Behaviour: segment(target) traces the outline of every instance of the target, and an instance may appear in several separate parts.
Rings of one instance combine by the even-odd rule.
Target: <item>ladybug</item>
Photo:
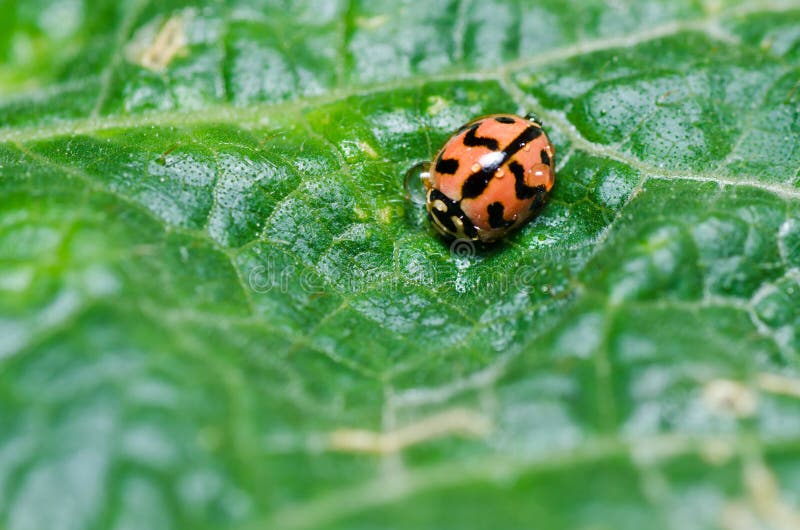
[[[555,176],[554,149],[537,118],[529,114],[526,118],[509,114],[496,114],[479,118],[464,125],[446,142],[431,164],[430,175],[424,182],[426,189],[426,209],[434,227],[445,237],[493,242],[521,226],[531,219],[545,202],[554,184]]]

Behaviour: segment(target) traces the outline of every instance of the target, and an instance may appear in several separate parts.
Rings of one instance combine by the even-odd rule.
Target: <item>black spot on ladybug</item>
[[[512,124],[516,122],[517,121],[513,118],[508,117],[504,116],[499,116],[494,118],[497,122],[505,124]]]
[[[550,165],[550,157],[545,149],[541,150],[540,155],[543,164]]]
[[[445,159],[440,155],[438,159],[436,164],[435,169],[438,173],[447,174],[455,174],[459,167],[459,163],[457,159]]]
[[[436,189],[432,189],[429,194],[428,200],[429,204],[440,200],[446,207],[446,211],[443,212],[435,208],[431,208],[430,215],[435,217],[438,222],[451,236],[456,237],[459,230],[452,221],[452,217],[456,217],[462,221],[464,234],[468,237],[473,238],[477,238],[477,229],[470,219],[466,215],[461,208],[459,202],[451,199]]]
[[[468,177],[464,182],[462,186],[462,199],[479,197],[482,194],[495,174],[495,169],[501,166],[528,143],[542,134],[542,130],[534,126],[529,126],[523,131],[502,151],[503,155],[496,165],[491,168],[482,168]],[[523,172],[521,184],[525,193],[525,188],[531,189],[524,185],[524,171],[519,163],[513,162]],[[518,198],[523,199],[520,195],[520,181],[517,177],[516,184],[516,189]],[[530,198],[532,194],[525,197]],[[510,167],[513,173],[514,170]]]
[[[489,216],[488,221],[491,228],[503,228],[508,227],[514,224],[514,221],[506,221],[503,216],[504,212],[504,205],[500,202],[494,202],[489,205],[487,209]]]
[[[505,155],[503,159],[504,161],[509,159],[520,150],[528,143],[538,137],[542,134],[542,130],[534,126],[529,126],[503,150]]]
[[[488,185],[495,172],[494,170],[488,171],[482,169],[477,172],[469,176],[464,182],[462,186],[462,199],[468,199],[477,197],[481,195]]]
[[[509,170],[514,174],[515,180],[515,191],[516,197],[520,200],[528,199],[535,196],[539,192],[545,190],[545,186],[541,185],[533,187],[526,185],[525,180],[524,169],[522,165],[515,161],[512,161],[509,165]]]
[[[498,143],[494,138],[482,137],[476,136],[476,132],[482,122],[478,122],[471,126],[465,136],[463,141],[464,145],[469,147],[484,146],[494,151],[498,150]]]

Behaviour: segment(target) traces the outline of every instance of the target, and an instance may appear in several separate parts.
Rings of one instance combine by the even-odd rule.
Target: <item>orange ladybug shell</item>
[[[449,139],[433,161],[427,186],[427,209],[435,228],[446,236],[491,242],[521,226],[535,215],[553,187],[555,176],[554,149],[540,123],[511,114],[498,114],[479,118],[465,125]]]

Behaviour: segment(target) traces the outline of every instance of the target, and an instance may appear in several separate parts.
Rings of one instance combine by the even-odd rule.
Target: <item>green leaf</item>
[[[195,2],[0,0],[0,465],[0,528],[9,530],[114,529],[454,529],[519,528],[591,530],[796,528],[800,526],[800,12],[796,2],[674,0],[533,2],[506,0],[357,1],[331,0]],[[456,255],[428,226],[422,208],[404,199],[403,174],[416,163],[430,158],[455,128],[481,113],[529,111],[541,116],[557,149],[558,179],[551,200],[536,221],[494,247]]]

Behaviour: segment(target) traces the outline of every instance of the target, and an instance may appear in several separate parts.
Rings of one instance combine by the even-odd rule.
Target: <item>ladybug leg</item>
[[[537,191],[534,197],[534,199],[530,206],[529,211],[536,212],[541,209],[544,205],[546,201],[546,193],[542,185]]]
[[[525,119],[531,122],[536,125],[540,128],[543,128],[543,123],[541,119],[534,113],[530,112],[525,115]]]

